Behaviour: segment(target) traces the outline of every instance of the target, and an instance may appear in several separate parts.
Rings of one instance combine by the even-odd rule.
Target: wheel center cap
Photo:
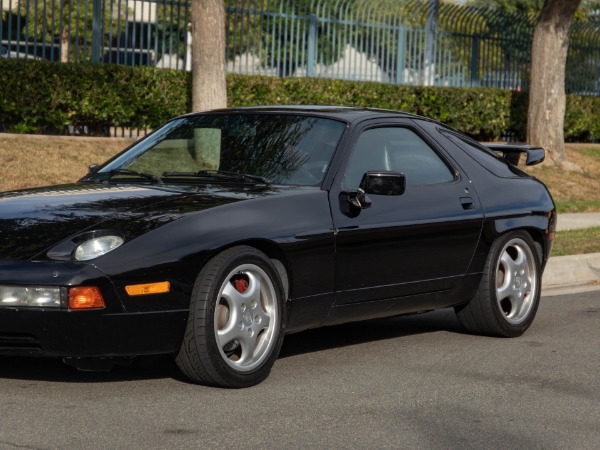
[[[253,320],[252,315],[250,311],[246,311],[243,315],[243,319],[246,326],[248,326],[252,324]]]
[[[519,289],[521,287],[522,281],[520,277],[516,277],[515,280],[515,288]]]

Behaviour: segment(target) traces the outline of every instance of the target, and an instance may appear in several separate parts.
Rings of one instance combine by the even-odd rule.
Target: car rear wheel
[[[192,295],[186,333],[176,361],[181,371],[191,380],[201,384],[233,388],[248,387],[262,382],[268,375],[278,355],[284,336],[284,318],[283,287],[277,271],[267,256],[252,247],[238,246],[226,250],[209,261],[197,278]]]
[[[525,231],[506,233],[496,240],[491,248],[477,293],[467,304],[456,308],[457,317],[464,328],[474,333],[505,337],[516,337],[524,333],[533,321],[539,304],[541,285],[541,249]]]

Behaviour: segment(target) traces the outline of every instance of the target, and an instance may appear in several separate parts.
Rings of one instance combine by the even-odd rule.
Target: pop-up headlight
[[[124,242],[123,237],[116,235],[104,235],[106,236],[101,236],[90,239],[83,242],[76,247],[74,254],[74,258],[79,261],[85,261],[93,259],[103,255],[121,246]]]
[[[126,240],[125,235],[116,230],[96,230],[92,231],[87,231],[69,238],[57,244],[47,252],[47,257],[52,260],[67,261],[71,260],[80,261],[87,261],[101,256],[121,246]]]

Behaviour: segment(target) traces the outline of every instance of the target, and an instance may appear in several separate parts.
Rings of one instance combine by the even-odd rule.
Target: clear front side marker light
[[[0,306],[42,307],[56,308],[60,307],[60,288],[56,287],[32,286],[0,286]]]

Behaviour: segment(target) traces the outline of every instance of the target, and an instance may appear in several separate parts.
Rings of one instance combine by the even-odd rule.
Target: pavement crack
[[[22,445],[6,441],[0,441],[0,446],[4,447],[5,446],[10,447],[8,448],[26,449],[39,450],[43,450],[46,448],[44,447],[40,447],[28,445]]]

